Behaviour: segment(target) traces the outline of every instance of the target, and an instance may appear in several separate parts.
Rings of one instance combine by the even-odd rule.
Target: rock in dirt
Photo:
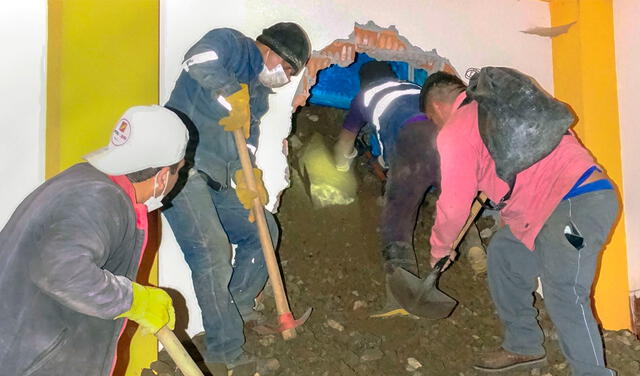
[[[368,349],[363,352],[360,357],[361,361],[365,362],[378,360],[382,358],[385,354],[383,352],[376,348],[377,349]]]
[[[567,367],[567,363],[565,362],[564,362],[554,365],[554,368],[560,370],[562,370],[566,368]]]
[[[629,338],[622,336],[621,336],[617,338],[618,341],[627,346],[631,346],[631,342]]]
[[[422,367],[422,364],[416,359],[411,357],[407,359],[407,365],[406,370],[410,372],[416,371],[418,369]]]
[[[624,330],[616,333],[616,339],[621,343],[627,346],[632,346],[632,337],[634,337],[634,335],[629,331]]]
[[[367,303],[365,301],[361,300],[357,300],[354,302],[353,309],[354,311],[360,308],[363,308],[367,307]]]
[[[344,330],[344,326],[336,321],[332,319],[328,319],[330,320],[327,320],[326,324],[330,327],[341,332]]]
[[[264,372],[270,374],[276,371],[280,368],[280,362],[275,358],[269,358],[264,364]]]
[[[266,347],[272,345],[275,341],[275,336],[273,335],[266,335],[264,336],[263,336],[258,340],[261,345]]]

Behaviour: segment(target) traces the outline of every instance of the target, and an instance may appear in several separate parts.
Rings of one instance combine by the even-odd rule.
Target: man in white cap
[[[117,122],[108,146],[84,157],[89,163],[78,163],[42,184],[20,204],[0,234],[0,375],[109,375],[115,362],[116,344],[127,318],[136,321],[144,330],[154,333],[166,325],[172,330],[175,320],[171,298],[161,289],[138,284],[134,282],[147,238],[147,212],[158,209],[163,196],[174,188],[183,161],[188,135],[187,129],[175,113],[161,106],[130,107]]]

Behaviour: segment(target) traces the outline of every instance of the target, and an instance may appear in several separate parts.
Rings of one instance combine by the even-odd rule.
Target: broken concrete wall
[[[384,28],[376,25],[372,20],[363,25],[356,23],[352,32],[347,39],[338,39],[318,51],[314,51],[303,73],[292,103],[294,110],[306,104],[311,89],[316,82],[318,71],[335,64],[345,68],[354,62],[356,53],[365,53],[376,60],[399,61],[405,62],[414,68],[423,69],[430,73],[444,71],[455,74],[455,70],[448,60],[438,55],[435,49],[426,52],[421,48],[412,44],[407,38],[401,35],[394,25]]]

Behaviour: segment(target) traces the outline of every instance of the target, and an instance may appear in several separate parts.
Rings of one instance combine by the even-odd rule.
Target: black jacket
[[[124,323],[124,319],[112,320],[130,307],[132,297],[131,280],[136,276],[145,231],[136,228],[136,217],[131,200],[124,190],[102,173],[85,163],[74,166],[42,184],[20,204],[0,234],[0,376],[33,375],[108,375],[112,367],[119,333]]]

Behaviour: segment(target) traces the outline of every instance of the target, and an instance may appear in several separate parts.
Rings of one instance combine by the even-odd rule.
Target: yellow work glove
[[[229,115],[219,121],[219,125],[223,126],[225,131],[231,132],[237,129],[243,129],[243,131],[245,138],[249,138],[250,132],[250,111],[249,100],[250,98],[247,84],[240,84],[241,89],[238,91],[225,98],[232,108]]]
[[[236,182],[236,194],[239,200],[245,209],[250,210],[249,221],[253,223],[255,219],[252,209],[254,200],[256,197],[256,193],[248,188],[242,169],[235,171],[234,181]],[[253,168],[257,192],[261,205],[265,205],[268,201],[268,195],[262,180],[262,171],[257,168]]]
[[[141,285],[132,281],[132,289],[133,293],[132,302],[130,309],[116,317],[116,319],[124,317],[134,321],[140,325],[144,332],[155,333],[159,331],[165,324],[169,329],[173,330],[175,326],[175,313],[171,298],[164,290],[154,287]]]

